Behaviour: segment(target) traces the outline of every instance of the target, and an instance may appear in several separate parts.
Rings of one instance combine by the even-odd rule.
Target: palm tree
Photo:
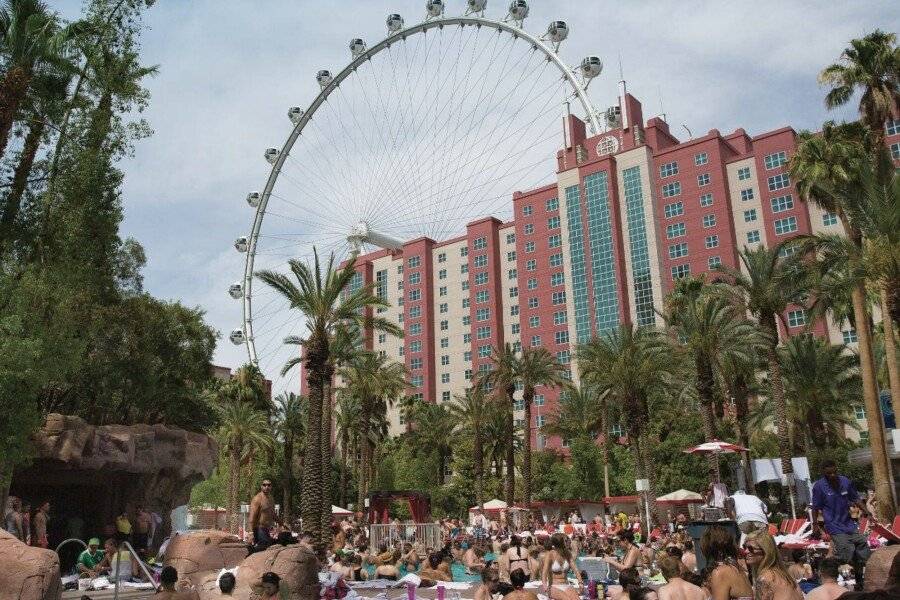
[[[457,424],[457,428],[462,428],[471,431],[473,446],[473,471],[475,482],[475,492],[477,504],[483,507],[484,497],[483,491],[484,465],[484,451],[483,434],[488,411],[488,407],[482,386],[477,385],[468,388],[463,395],[456,394],[452,401],[447,405],[451,415]]]
[[[56,15],[50,13],[46,5],[38,0],[8,0],[0,11],[0,53],[4,60],[5,72],[0,79],[0,159],[5,151],[13,124],[17,117],[20,107],[27,96],[35,75],[47,67],[60,70],[72,71],[72,66],[66,55],[67,44],[81,26],[80,24],[62,28]]]
[[[282,513],[284,522],[289,524],[293,512],[292,497],[295,482],[294,469],[294,462],[298,444],[302,444],[305,429],[306,399],[291,392],[284,392],[275,399],[275,415],[276,432],[282,443]]]
[[[900,53],[896,45],[896,34],[876,30],[863,38],[850,40],[850,46],[841,53],[840,62],[828,66],[819,75],[819,82],[831,87],[825,98],[825,105],[830,109],[842,106],[850,102],[855,92],[862,91],[859,106],[860,120],[874,133],[879,147],[884,139],[884,123],[897,114],[900,103]]]
[[[258,366],[252,363],[248,363],[236,369],[232,378],[226,385],[234,387],[234,394],[236,399],[248,403],[256,410],[271,414],[273,406],[264,377]]]
[[[779,257],[783,244],[773,248],[762,246],[755,249],[744,248],[739,254],[743,270],[720,265],[717,269],[726,275],[731,282],[718,287],[737,306],[751,314],[756,321],[767,342],[764,354],[767,362],[768,374],[774,404],[782,472],[789,477],[793,472],[783,384],[777,353],[778,339],[778,322],[783,319],[783,315],[790,306],[804,303],[807,290],[806,281],[801,275],[800,263],[801,253],[784,258]],[[791,499],[793,504],[793,483],[789,481]]]
[[[652,394],[663,389],[673,373],[672,350],[667,338],[658,331],[649,327],[636,327],[627,323],[577,347],[578,366],[584,382],[595,386],[599,391],[608,393],[610,398],[620,406],[635,459],[636,474],[638,478],[646,477],[651,484],[647,499],[652,505],[655,501],[654,476],[649,460],[649,452],[644,434],[650,418],[649,399]]]
[[[354,323],[363,330],[370,329],[402,335],[398,327],[385,319],[367,313],[367,307],[386,307],[387,303],[373,294],[371,284],[347,292],[351,280],[356,272],[352,261],[341,268],[335,268],[333,253],[323,269],[318,254],[314,249],[312,267],[293,258],[287,262],[295,281],[285,274],[273,271],[261,271],[255,275],[287,299],[291,308],[299,311],[306,318],[308,333],[304,346],[309,409],[307,424],[307,455],[304,462],[304,492],[301,510],[304,525],[318,547],[324,547],[329,532],[323,530],[324,480],[322,425],[324,396],[334,374],[330,348],[330,342],[336,328],[341,324]]]
[[[514,505],[515,482],[515,458],[514,449],[515,427],[513,409],[513,397],[518,379],[521,372],[520,358],[511,344],[507,343],[501,348],[495,348],[490,358],[490,370],[481,375],[478,384],[498,389],[497,397],[505,413],[506,423],[505,435],[506,441],[504,500],[510,506]]]
[[[358,353],[342,368],[337,372],[348,394],[354,396],[360,402],[358,432],[361,448],[361,458],[358,479],[357,506],[362,507],[368,491],[372,461],[372,421],[400,396],[407,387],[406,379],[407,373],[405,366],[393,361],[378,353],[363,351]]]
[[[750,438],[746,424],[750,414],[750,399],[760,396],[760,388],[756,376],[758,367],[761,363],[761,356],[754,356],[750,362],[734,355],[724,357],[720,366],[720,379],[722,388],[734,405],[734,424],[738,445],[748,449],[742,453],[742,466],[745,485],[748,491],[753,488],[753,480],[750,459]]]
[[[437,456],[437,476],[434,483],[441,485],[445,484],[446,468],[450,461],[452,453],[452,437],[448,434],[457,423],[445,405],[428,403],[420,400],[413,405],[411,412],[412,426],[408,436],[408,440],[412,447],[420,454],[432,454]]]
[[[256,409],[250,404],[233,397],[227,393],[228,388],[224,388],[225,392],[219,396],[219,401],[211,404],[218,417],[218,428],[216,436],[228,456],[228,494],[227,519],[229,523],[229,530],[233,533],[237,533],[237,522],[240,481],[240,471],[242,463],[253,451],[268,449],[273,445],[269,432],[269,422],[265,413]]]
[[[359,413],[361,406],[358,398],[352,394],[344,393],[344,388],[338,388],[335,416],[335,427],[341,454],[340,505],[345,508],[348,498],[348,475],[350,470],[349,457],[354,456],[359,448],[357,430],[360,419]]]

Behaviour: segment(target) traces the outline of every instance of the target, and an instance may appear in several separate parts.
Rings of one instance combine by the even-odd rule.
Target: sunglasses
[[[272,484],[270,483],[261,483],[262,487],[271,487]]]
[[[748,554],[759,555],[763,555],[765,554],[764,550],[758,547],[749,545],[744,545],[743,548]]]

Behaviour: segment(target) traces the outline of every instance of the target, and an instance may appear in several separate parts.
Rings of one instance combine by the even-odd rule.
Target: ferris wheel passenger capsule
[[[236,329],[231,331],[229,338],[232,343],[236,345],[240,345],[246,342],[246,338],[242,329]]]
[[[429,17],[434,18],[439,17],[443,14],[445,6],[443,0],[426,0],[426,11]]]
[[[467,0],[468,13],[483,13],[487,6],[487,0]]]
[[[240,299],[243,295],[243,287],[241,283],[235,282],[229,286],[228,294],[234,299]]]
[[[271,164],[275,163],[280,153],[276,148],[269,148],[265,150],[264,155],[265,159]]]
[[[317,72],[316,79],[320,86],[323,89],[330,84],[333,80],[332,74],[327,70],[321,70]]]
[[[529,15],[529,8],[527,0],[511,0],[509,7],[509,15],[513,20],[521,22]]]
[[[246,200],[249,205],[253,208],[257,208],[260,204],[261,196],[259,192],[256,191],[248,193]]]
[[[234,246],[238,252],[243,253],[247,252],[249,245],[248,239],[245,235],[235,239]]]
[[[295,107],[290,108],[287,113],[290,120],[294,125],[298,124],[306,112],[300,107]]]
[[[567,38],[569,31],[567,23],[563,21],[554,21],[548,26],[547,37],[552,43],[559,43]]]
[[[390,14],[387,18],[386,22],[389,33],[395,33],[403,29],[404,25],[404,21],[400,14]]]
[[[584,58],[579,67],[582,75],[586,79],[591,79],[601,74],[603,68],[603,64],[600,58],[596,56],[589,56]]]
[[[350,41],[349,46],[351,53],[353,57],[357,57],[365,52],[367,48],[365,42],[359,38],[355,38]]]

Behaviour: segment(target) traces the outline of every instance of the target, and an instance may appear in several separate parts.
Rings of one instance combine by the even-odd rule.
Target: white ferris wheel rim
[[[253,280],[257,245],[268,202],[285,162],[303,130],[316,112],[345,79],[355,72],[358,67],[395,43],[404,41],[411,36],[450,26],[492,28],[530,43],[533,49],[544,54],[548,62],[554,65],[564,77],[584,111],[587,127],[595,134],[601,131],[596,111],[587,95],[586,86],[579,80],[574,69],[566,64],[545,40],[530,33],[512,21],[491,19],[483,16],[464,15],[448,17],[444,16],[432,18],[389,34],[376,44],[355,55],[349,64],[324,85],[292,129],[273,163],[255,211],[250,234],[247,238],[247,246],[242,285],[242,318],[244,342],[250,363],[259,365],[253,327]]]

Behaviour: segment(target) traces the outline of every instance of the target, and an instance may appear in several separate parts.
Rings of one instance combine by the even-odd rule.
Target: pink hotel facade
[[[794,235],[812,232],[841,232],[837,218],[801,201],[785,167],[796,146],[796,132],[788,126],[751,137],[742,128],[725,135],[715,129],[695,139],[680,143],[660,117],[643,121],[641,104],[630,93],[620,98],[621,126],[588,138],[584,122],[572,115],[567,120],[566,147],[558,152],[557,183],[513,195],[513,220],[505,223],[491,216],[470,223],[460,237],[440,241],[423,238],[407,241],[400,252],[380,251],[357,257],[355,285],[373,283],[377,293],[393,305],[382,313],[404,327],[404,339],[376,334],[368,343],[371,349],[403,362],[410,371],[410,393],[428,402],[442,403],[463,392],[480,371],[489,368],[491,348],[505,344],[546,347],[579,378],[573,357],[575,345],[627,321],[640,325],[661,325],[657,311],[676,278],[708,272],[717,264],[739,267],[737,251],[745,246],[774,245]],[[558,389],[538,389],[530,430],[535,448],[561,448],[565,440],[544,437],[538,433],[560,398]],[[835,342],[855,343],[855,332],[828,322],[817,323],[813,331]],[[806,313],[796,306],[785,315],[788,336],[806,327]],[[900,120],[887,124],[888,142],[895,159],[900,158]],[[392,435],[405,430],[398,407],[389,414]],[[515,413],[518,426],[524,425],[520,398]]]

